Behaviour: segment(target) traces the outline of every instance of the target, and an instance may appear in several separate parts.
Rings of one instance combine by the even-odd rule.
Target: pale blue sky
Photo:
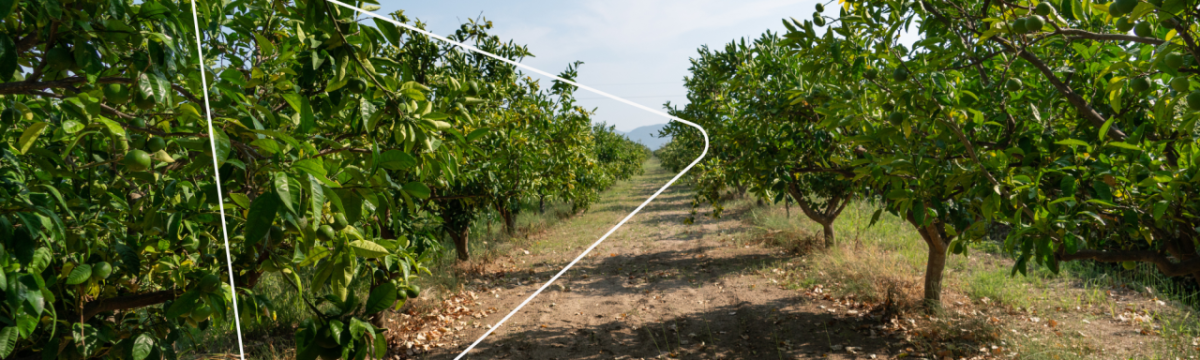
[[[755,0],[731,1],[707,0],[581,0],[575,1],[381,0],[380,14],[403,9],[406,15],[428,22],[430,31],[447,36],[461,23],[481,15],[494,22],[493,34],[526,45],[536,57],[526,59],[524,63],[551,73],[558,73],[575,60],[583,61],[578,82],[656,109],[661,109],[664,102],[682,105],[686,100],[682,79],[688,74],[689,59],[703,43],[717,48],[739,37],[757,37],[767,30],[783,31],[782,18],[811,19],[816,1]],[[584,107],[598,108],[596,120],[616,125],[618,130],[627,131],[643,126],[668,122],[666,118],[580,90],[578,97]],[[836,14],[835,9],[828,9],[826,14]]]

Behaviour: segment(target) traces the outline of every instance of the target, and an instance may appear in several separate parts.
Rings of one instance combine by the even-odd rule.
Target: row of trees
[[[265,273],[278,273],[303,299],[312,315],[296,331],[299,359],[381,357],[387,348],[377,322],[381,311],[398,306],[421,291],[413,282],[435,255],[444,234],[453,240],[459,259],[468,260],[468,228],[481,212],[496,210],[512,234],[521,201],[570,201],[577,210],[585,210],[601,190],[640,171],[648,150],[591,121],[592,112],[575,105],[574,87],[556,82],[546,89],[508,64],[450,46],[382,21],[364,22],[358,14],[324,1],[274,2],[77,0],[67,3],[22,0],[0,4],[0,203],[0,358],[175,358],[175,341],[216,324],[233,326],[225,251],[231,254],[241,319],[248,321],[272,314],[270,300],[254,291]],[[489,34],[490,21],[464,23],[451,38],[515,60],[530,56],[528,48]],[[210,95],[214,132],[208,133],[202,93]],[[203,48],[208,89],[203,89],[197,46]],[[221,204],[231,239],[227,250],[222,237]],[[562,73],[566,79],[576,76],[578,62]],[[397,11],[393,19],[423,27]],[[222,193],[219,197],[214,175],[220,175]],[[194,4],[199,24],[191,23]]]
[[[760,197],[793,198],[809,218],[825,226],[826,242],[833,244],[832,222],[851,199],[869,200],[914,225],[929,248],[924,297],[930,306],[938,305],[947,253],[965,253],[965,243],[983,238],[989,224],[1010,226],[1004,247],[1018,257],[1013,271],[1024,273],[1031,261],[1057,271],[1061,261],[1150,262],[1166,275],[1200,277],[1200,257],[1196,249],[1199,228],[1200,132],[1197,127],[1200,91],[1196,91],[1196,7],[1194,2],[1121,0],[1109,3],[1082,1],[932,1],[839,1],[836,18],[817,11],[813,20],[785,20],[786,34],[766,33],[761,38],[730,43],[722,50],[701,49],[688,81],[690,103],[674,114],[700,123],[713,134],[713,156],[695,174],[700,185],[697,200],[719,202],[720,190],[746,186]],[[663,131],[677,139],[664,149],[664,164],[676,165],[702,145],[686,128],[672,126]]]

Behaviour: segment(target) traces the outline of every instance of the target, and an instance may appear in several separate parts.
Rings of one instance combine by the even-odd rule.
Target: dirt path
[[[689,359],[791,359],[811,357],[842,358],[885,358],[889,350],[882,339],[870,337],[860,310],[837,309],[831,302],[804,295],[805,291],[787,290],[756,272],[773,270],[769,265],[790,259],[785,253],[757,246],[735,247],[733,239],[747,230],[736,213],[726,213],[720,222],[700,215],[690,227],[682,223],[691,210],[691,192],[678,185],[665,192],[559,280],[472,351],[468,359],[632,359],[666,357]],[[429,359],[451,359],[510,311],[672,176],[652,160],[644,174],[606,193],[590,212],[567,220],[534,238],[534,246],[490,263],[467,287],[478,295],[476,308],[494,309],[494,313],[469,322],[460,322],[447,345],[422,357]]]

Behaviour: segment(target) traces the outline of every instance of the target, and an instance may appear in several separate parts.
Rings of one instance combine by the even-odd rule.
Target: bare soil
[[[753,232],[760,241],[772,233],[750,229],[753,225],[740,219],[739,209],[728,209],[720,220],[698,215],[693,225],[683,224],[692,209],[690,191],[678,185],[663,194],[474,349],[465,359],[756,359],[1039,358],[1019,355],[1005,338],[1030,337],[1067,357],[1136,358],[1156,342],[1153,328],[1118,319],[1109,309],[1083,307],[1046,313],[991,304],[988,299],[971,299],[949,285],[944,296],[945,311],[938,315],[925,314],[911,307],[920,282],[896,282],[895,298],[867,300],[830,296],[832,284],[795,285],[794,277],[814,239],[808,239],[786,249],[747,241]],[[459,265],[460,276],[468,280],[455,294],[435,302],[425,297],[403,313],[392,313],[387,320],[392,346],[388,359],[452,359],[486,331],[672,176],[656,165],[646,167],[647,173],[604,195],[592,209],[519,242],[522,247],[508,253]],[[1128,317],[1155,302],[1135,292],[1110,294],[1130,304],[1123,316]],[[1055,296],[1076,296],[1081,291],[1064,284]],[[1006,261],[990,255],[976,255],[983,261]]]

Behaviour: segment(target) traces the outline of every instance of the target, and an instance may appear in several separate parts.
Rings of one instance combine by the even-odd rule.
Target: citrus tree
[[[1107,4],[1068,0],[1003,2],[983,1],[839,1],[837,16],[827,16],[820,5],[812,20],[784,20],[789,32],[781,38],[801,77],[787,97],[797,104],[812,103],[815,128],[840,135],[833,140],[845,149],[828,157],[827,171],[848,182],[858,195],[879,200],[884,209],[909,221],[919,232],[929,248],[924,297],[932,307],[939,303],[941,276],[947,254],[966,252],[965,242],[980,239],[990,223],[1012,226],[1004,246],[1018,258],[1013,272],[1024,272],[1032,261],[1056,271],[1060,261],[1087,259],[1125,263],[1150,262],[1170,276],[1197,274],[1195,193],[1197,144],[1196,109],[1200,109],[1200,92],[1193,92],[1195,6],[1185,1],[1118,1]],[[910,43],[901,43],[902,33],[917,37]],[[803,150],[813,156],[826,153]]]
[[[697,120],[713,132],[714,156],[709,158],[694,179],[699,183],[696,204],[706,200],[714,205],[714,215],[720,215],[723,190],[745,186],[760,197],[771,197],[777,202],[793,198],[809,218],[822,225],[826,247],[835,243],[834,221],[852,198],[853,192],[849,181],[841,179],[845,172],[831,166],[831,156],[846,156],[847,148],[837,131],[829,131],[817,125],[819,117],[811,104],[829,99],[826,89],[818,88],[800,98],[793,99],[794,89],[802,80],[799,58],[792,56],[776,34],[768,33],[749,42],[745,39],[727,44],[723,50],[714,51],[702,46],[691,68],[692,75],[684,81],[689,90],[689,103],[682,108],[672,110],[675,116]],[[664,128],[664,134],[680,136],[691,132],[678,124]]]
[[[4,302],[0,309],[0,358],[175,358],[174,342],[227,316],[231,293],[223,284],[225,263],[209,139],[203,118],[201,75],[197,59],[190,3],[170,1],[76,1],[65,5],[55,1],[8,1],[0,3],[0,108],[0,277]],[[176,306],[179,297],[193,298],[193,306]],[[213,20],[202,14],[200,22]]]
[[[230,245],[243,320],[269,322],[277,305],[255,290],[265,274],[274,273],[296,291],[309,313],[295,333],[299,359],[383,357],[388,349],[379,321],[384,310],[401,307],[407,298],[419,296],[420,288],[414,282],[437,252],[442,233],[454,242],[459,260],[469,259],[468,236],[471,222],[493,207],[510,220],[512,204],[526,198],[539,185],[572,187],[578,180],[554,174],[543,165],[563,166],[557,162],[586,160],[569,154],[589,154],[588,116],[570,107],[570,89],[544,91],[509,64],[443,43],[386,21],[363,22],[359,13],[322,1],[279,2],[257,1],[221,4],[208,47],[216,50],[208,64],[216,75],[213,94],[214,125],[217,129],[219,170],[229,202]],[[491,23],[481,19],[462,24],[449,38],[516,61],[531,54],[525,47],[489,34]],[[391,19],[421,28],[424,24],[395,11]],[[556,153],[556,162],[538,162],[541,153]]]

